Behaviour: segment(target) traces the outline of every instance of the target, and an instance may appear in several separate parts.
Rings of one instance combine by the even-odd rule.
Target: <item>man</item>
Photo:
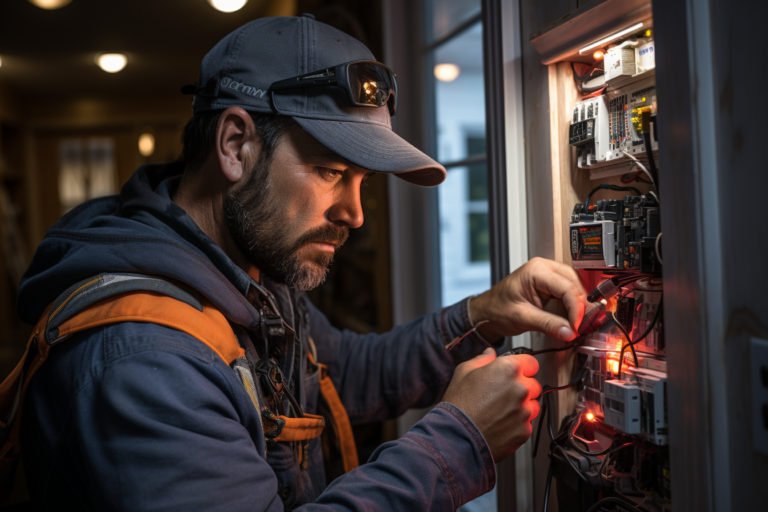
[[[225,37],[204,57],[194,99],[194,116],[185,130],[182,162],[139,169],[118,196],[92,201],[67,214],[42,242],[22,283],[19,311],[28,322],[37,322],[44,308],[72,284],[102,272],[158,276],[175,283],[223,312],[245,352],[256,388],[253,396],[233,369],[195,336],[139,318],[86,330],[56,347],[31,384],[24,414],[24,454],[31,493],[42,507],[111,510],[278,510],[300,506],[376,510],[451,510],[493,488],[495,465],[528,439],[538,408],[537,362],[529,356],[497,356],[484,342],[535,328],[568,342],[583,314],[585,295],[573,270],[542,258],[531,261],[485,293],[385,334],[360,335],[334,329],[302,293],[321,284],[334,254],[351,230],[364,224],[359,188],[370,172],[390,173],[421,185],[437,185],[446,170],[390,130],[397,94],[393,75],[356,39],[307,17],[257,19]],[[380,446],[367,463],[326,484],[321,438],[281,443],[276,416],[304,418],[307,413],[325,412],[317,362],[325,365],[353,424],[393,418],[410,408],[441,402],[400,439]],[[551,298],[564,302],[569,319],[544,312],[543,305]],[[446,344],[467,335],[452,351]]]

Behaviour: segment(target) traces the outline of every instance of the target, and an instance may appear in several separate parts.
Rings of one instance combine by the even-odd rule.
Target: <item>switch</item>
[[[768,340],[757,338],[751,338],[750,345],[751,378],[752,392],[752,413],[753,441],[754,449],[763,454],[768,455]]]

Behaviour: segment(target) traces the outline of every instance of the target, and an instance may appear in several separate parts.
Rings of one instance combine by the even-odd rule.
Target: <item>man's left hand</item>
[[[547,259],[535,257],[496,284],[489,290],[471,299],[469,307],[470,318],[484,339],[494,340],[504,336],[510,336],[533,330],[542,332],[551,337],[564,341],[573,340],[584,315],[586,303],[586,293],[575,271],[569,266]],[[558,301],[565,310],[565,316],[554,314],[552,306],[547,304],[552,300]]]

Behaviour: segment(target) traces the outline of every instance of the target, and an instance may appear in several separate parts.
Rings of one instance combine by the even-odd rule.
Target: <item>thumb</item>
[[[487,365],[494,361],[497,356],[495,350],[492,348],[486,348],[482,353],[467,361],[462,364],[464,370],[468,372]]]
[[[543,310],[531,304],[524,304],[520,317],[526,318],[527,330],[533,330],[545,333],[547,336],[558,339],[562,341],[571,341],[576,338],[576,334],[566,318]]]

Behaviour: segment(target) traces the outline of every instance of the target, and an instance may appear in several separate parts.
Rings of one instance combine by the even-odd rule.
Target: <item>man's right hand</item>
[[[452,403],[461,409],[472,419],[483,435],[490,449],[495,462],[499,462],[511,454],[529,438],[532,432],[532,421],[538,415],[540,407],[536,399],[541,393],[542,387],[534,377],[539,368],[537,360],[529,355],[514,355],[496,356],[495,351],[489,348],[480,355],[457,366],[452,379],[444,395],[444,401]]]

